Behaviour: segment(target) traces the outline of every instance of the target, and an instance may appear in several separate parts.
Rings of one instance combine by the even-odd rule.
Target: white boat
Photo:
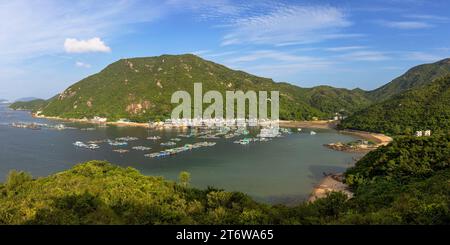
[[[146,138],[148,139],[146,140],[159,140],[162,138],[158,136],[151,136]]]
[[[159,144],[162,146],[174,146],[177,144],[174,142],[170,142],[172,141],[163,143]]]
[[[140,146],[136,146],[131,148],[134,150],[136,150],[145,151],[153,149],[150,147]]]
[[[94,149],[98,149],[101,147],[99,145],[95,144],[90,144],[86,146],[88,147],[86,148],[94,150]]]
[[[80,141],[75,141],[77,142],[73,143],[74,146],[82,148],[86,147],[87,145]]]
[[[317,133],[313,131],[311,131],[310,134],[312,135],[316,135]]]

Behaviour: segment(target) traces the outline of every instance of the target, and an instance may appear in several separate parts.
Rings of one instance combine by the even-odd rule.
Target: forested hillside
[[[340,129],[355,129],[373,132],[380,132],[394,135],[403,134],[410,135],[419,130],[432,130],[432,132],[448,132],[450,129],[450,76],[438,79],[430,83],[405,92],[383,102],[375,104],[354,114],[339,124]]]
[[[193,94],[193,83],[203,83],[203,91],[216,90],[221,92],[238,90],[247,91],[280,91],[280,119],[299,120],[310,120],[315,117],[326,119],[332,118],[336,112],[344,111],[349,114],[371,104],[362,90],[353,90],[341,89],[323,86],[314,88],[301,88],[285,83],[276,83],[270,79],[259,77],[240,71],[232,70],[224,66],[205,60],[193,55],[187,55],[165,55],[156,57],[125,59],[113,63],[99,73],[89,77],[71,86],[43,107],[43,115],[67,118],[91,118],[95,116],[107,117],[111,122],[123,118],[139,122],[169,118],[172,110],[176,105],[170,103],[172,94],[177,91],[183,90]]]
[[[395,79],[389,83],[375,90],[368,92],[369,97],[376,101],[382,101],[404,92],[410,89],[413,89],[430,83],[435,79],[444,77],[450,75],[450,59],[445,59],[435,63],[429,64],[425,64],[417,66],[412,68],[403,75]]]

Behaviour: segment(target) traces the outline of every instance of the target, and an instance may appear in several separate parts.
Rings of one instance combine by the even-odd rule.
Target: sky
[[[375,89],[402,74],[415,65],[433,62],[450,57],[450,1],[442,0],[346,0],[285,1],[177,0],[38,0],[0,0],[0,98],[12,100],[23,97],[49,98],[87,76],[99,72],[109,64],[122,58],[191,53],[238,70],[273,79],[278,82],[287,82],[303,87],[326,85],[345,88]]]

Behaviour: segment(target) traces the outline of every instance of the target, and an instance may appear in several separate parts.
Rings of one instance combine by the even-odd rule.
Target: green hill
[[[144,122],[151,120],[169,118],[174,105],[169,102],[173,92],[183,90],[193,93],[193,84],[197,82],[203,82],[203,91],[214,90],[222,92],[231,90],[280,91],[280,119],[309,119],[316,117],[327,119],[342,110],[350,113],[361,109],[370,104],[364,93],[359,90],[336,89],[331,87],[301,88],[285,83],[276,83],[270,79],[259,77],[240,71],[232,70],[224,66],[205,60],[193,55],[187,54],[185,55],[165,55],[156,57],[125,59],[113,63],[97,74],[86,78],[68,88],[43,108],[43,115],[67,118],[91,118],[95,116],[107,117],[111,122],[122,118],[127,118],[133,121]]]
[[[354,114],[340,123],[339,127],[342,129],[355,129],[374,132],[388,133],[393,135],[404,134],[410,135],[419,130],[431,130],[434,132],[442,131],[447,132],[450,130],[450,76],[438,79],[429,84],[424,85],[395,96],[383,102],[375,104]]]
[[[34,99],[36,100],[24,101],[20,101],[12,103],[9,107],[12,109],[17,110],[27,110],[35,112],[40,110],[48,104],[49,103],[45,100],[41,99]]]
[[[413,88],[428,84],[434,80],[445,76],[450,75],[450,59],[445,59],[438,62],[430,64],[426,64],[414,67],[408,71],[403,75],[395,79],[391,82],[375,90],[368,92],[368,96],[375,101],[382,101]]]

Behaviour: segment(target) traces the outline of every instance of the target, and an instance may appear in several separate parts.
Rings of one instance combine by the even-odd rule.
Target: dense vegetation
[[[450,224],[450,135],[438,135],[433,137],[423,138],[400,138],[387,146],[368,154],[346,173],[346,180],[356,194],[350,201],[342,193],[330,193],[327,198],[317,200],[313,203],[302,203],[294,207],[288,207],[281,205],[272,206],[255,202],[245,194],[226,192],[212,188],[200,190],[189,187],[189,173],[180,173],[180,183],[168,182],[161,178],[144,176],[134,169],[116,167],[106,162],[94,161],[79,165],[70,170],[44,178],[34,180],[28,174],[16,172],[10,173],[5,184],[0,185],[0,223],[7,224]]]
[[[447,133],[450,129],[450,76],[438,79],[428,84],[407,91],[383,102],[375,104],[354,114],[342,122],[339,126],[341,128],[355,129],[374,132],[378,132],[396,135],[402,134],[411,135],[416,131],[421,130],[431,130],[434,132],[442,131]]]
[[[342,111],[349,113],[359,110],[370,104],[364,92],[360,90],[354,90],[340,89],[324,86],[313,88],[301,88],[285,83],[276,83],[270,79],[254,76],[244,72],[232,70],[224,66],[187,54],[189,55],[165,55],[157,57],[126,59],[120,60],[108,66],[104,70],[73,85],[43,107],[43,114],[49,116],[57,116],[67,118],[91,118],[95,116],[107,117],[111,122],[123,118],[127,118],[133,121],[144,122],[153,120],[169,118],[172,110],[175,105],[170,103],[172,94],[176,91],[183,90],[193,94],[193,83],[198,82],[203,83],[203,91],[216,90],[221,92],[237,90],[272,91],[280,91],[280,118],[285,119],[293,119],[310,120],[315,117],[326,119],[332,118],[334,113]]]
[[[431,83],[433,80],[450,75],[450,59],[445,59],[435,63],[429,64],[420,65],[413,68],[408,71],[403,75],[395,79],[391,82],[375,90],[368,92],[369,97],[376,101],[382,101],[390,98],[396,95],[404,92],[410,89],[416,88]]]
[[[35,99],[37,100],[25,101],[20,101],[13,103],[9,106],[11,109],[18,110],[28,110],[34,112],[41,110],[43,107],[47,105],[47,101],[42,99]]]

